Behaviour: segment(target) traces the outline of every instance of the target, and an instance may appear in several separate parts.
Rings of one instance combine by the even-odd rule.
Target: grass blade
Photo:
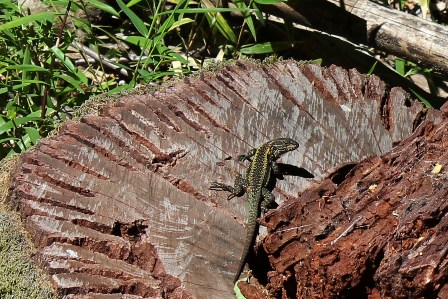
[[[96,0],[88,0],[88,3],[94,7],[104,11],[104,12],[108,13],[117,17],[119,17],[119,13],[112,7],[100,1]]]
[[[255,44],[250,44],[242,46],[240,50],[242,54],[252,55],[255,54],[264,54],[281,51],[283,50],[290,49],[293,45],[293,43],[286,41],[280,41],[276,42],[270,42]]]
[[[126,15],[131,21],[132,23],[140,33],[143,37],[148,35],[148,30],[144,23],[132,10],[128,8],[122,0],[116,0],[116,1],[120,8]]]
[[[5,69],[12,70],[33,71],[49,72],[48,71],[48,70],[42,67],[30,64],[23,64],[21,65],[14,65],[6,67]]]
[[[31,127],[24,127],[25,130],[30,139],[31,143],[36,144],[37,142],[40,138],[41,137],[39,133],[35,128]]]
[[[242,12],[245,19],[245,23],[247,24],[250,31],[255,41],[257,40],[255,26],[250,13],[248,12],[247,11],[247,7],[243,0],[235,0],[231,1],[239,8],[244,9],[246,10],[243,12]]]
[[[230,26],[222,15],[218,12],[214,15],[208,11],[207,16],[212,25],[215,24],[216,27],[221,33],[225,38],[235,43],[237,42],[237,38]],[[215,8],[213,4],[208,0],[202,0],[201,3],[203,5],[207,8],[210,9]]]
[[[219,13],[232,12],[236,12],[249,13],[255,11],[254,9],[248,9],[250,8],[245,9],[239,8],[217,8],[213,6],[213,5],[209,7],[205,5],[207,7],[199,8],[177,9],[176,8],[176,13],[192,14],[205,13],[213,13],[217,12]],[[158,14],[159,16],[173,13],[173,10],[168,10]],[[208,5],[212,3],[208,1]]]
[[[15,127],[26,123],[32,121],[42,120],[41,119],[41,117],[35,116],[27,116],[25,117],[20,117],[14,118],[14,119],[7,122],[0,126],[0,134],[2,134]],[[37,111],[39,115],[40,115],[40,111]]]
[[[276,3],[287,2],[284,0],[255,0],[253,1],[259,4],[266,5],[278,4]]]
[[[190,18],[183,18],[179,20],[175,22],[174,22],[168,30],[168,32],[177,28],[185,24],[189,23],[194,22],[194,20]]]
[[[81,72],[77,69],[76,69],[74,65],[71,61],[57,46],[54,46],[50,48],[52,51],[59,60],[68,68],[71,73],[79,78],[82,82],[82,83],[87,84],[88,80],[86,76]]]
[[[395,61],[395,69],[400,75],[405,76],[405,61],[404,59],[396,58]]]
[[[37,21],[46,21],[53,22],[54,16],[57,13],[53,12],[40,12],[42,13],[38,13],[19,18],[7,23],[0,25],[0,31],[4,31],[9,29],[23,25],[27,25],[30,23]]]

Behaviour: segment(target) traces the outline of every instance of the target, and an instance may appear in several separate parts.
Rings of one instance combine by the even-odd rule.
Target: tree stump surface
[[[409,136],[420,123],[433,115],[423,113],[421,104],[413,102],[401,88],[388,89],[378,77],[361,75],[355,70],[347,71],[335,66],[324,69],[316,65],[285,61],[267,65],[242,62],[186,79],[160,91],[124,96],[103,108],[101,115],[86,115],[79,121],[68,121],[56,136],[42,141],[32,150],[22,156],[13,175],[8,199],[12,206],[18,207],[26,227],[38,251],[36,259],[49,273],[60,295],[69,298],[117,298],[124,294],[130,298],[231,298],[233,290],[232,279],[242,252],[247,211],[244,197],[227,201],[226,194],[209,191],[210,182],[215,180],[231,184],[236,172],[243,173],[245,166],[235,160],[236,156],[273,138],[289,137],[301,143],[299,149],[282,157],[281,162],[303,168],[315,175],[314,180],[289,175],[277,184],[274,194],[279,203],[286,201],[288,206],[297,207],[320,203],[326,217],[310,220],[300,209],[289,211],[285,224],[296,225],[295,219],[306,219],[303,223],[311,225],[305,232],[314,237],[331,222],[335,228],[329,230],[320,243],[310,238],[307,249],[296,230],[279,234],[292,240],[285,243],[270,236],[262,244],[269,259],[260,267],[269,267],[269,262],[278,272],[277,276],[269,272],[268,288],[279,295],[293,282],[294,273],[298,276],[294,293],[306,292],[321,282],[299,278],[323,277],[325,267],[336,263],[319,257],[329,256],[350,238],[353,248],[338,255],[355,256],[345,261],[359,272],[344,276],[345,287],[353,287],[362,275],[362,265],[352,264],[358,251],[372,264],[365,265],[364,271],[370,271],[381,256],[388,257],[397,247],[385,247],[382,237],[357,241],[352,238],[369,231],[384,218],[389,225],[406,224],[407,214],[401,218],[391,215],[390,205],[377,211],[365,198],[356,200],[357,191],[378,184],[377,191],[386,190],[379,175],[376,180],[364,179],[356,189],[345,189],[347,197],[332,195],[333,184],[317,199],[312,188],[309,198],[297,195],[318,184],[321,179],[342,171],[368,157],[385,155],[395,143]],[[357,230],[330,246],[322,246],[350,222],[347,217],[355,217],[364,214],[360,224],[370,225],[363,231]],[[269,213],[265,222],[271,232],[279,227],[282,209]],[[374,175],[375,166],[389,165],[379,158],[371,158],[365,167]],[[378,282],[387,285],[388,270],[378,267]],[[283,251],[301,247],[301,253],[293,258]],[[419,228],[425,228],[437,216],[422,219]],[[330,281],[327,288],[320,289],[330,292],[337,289],[337,281]],[[410,264],[401,268],[418,274],[421,269]],[[330,194],[331,203],[321,200],[326,192]],[[418,200],[407,208],[412,210],[422,203]],[[342,274],[345,268],[340,264],[334,271]],[[391,195],[392,207],[396,206],[396,196]],[[318,253],[311,243],[319,245],[322,251]],[[314,269],[315,276],[306,273],[307,269]],[[347,213],[341,214],[342,202]],[[410,191],[402,190],[404,197]],[[407,158],[399,156],[394,160]]]

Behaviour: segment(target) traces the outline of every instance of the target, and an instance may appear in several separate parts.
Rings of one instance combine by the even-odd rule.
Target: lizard
[[[256,231],[258,227],[257,219],[262,211],[266,212],[267,208],[274,202],[275,198],[268,188],[269,183],[272,175],[278,178],[283,178],[276,160],[282,155],[299,147],[299,143],[289,138],[279,138],[270,141],[256,148],[251,149],[250,151],[237,157],[239,161],[249,161],[249,165],[246,171],[245,177],[239,174],[235,177],[234,187],[217,182],[211,182],[210,190],[231,192],[227,198],[229,200],[233,198],[243,196],[246,192],[249,211],[246,226],[247,230],[241,259],[233,282],[236,283],[244,268],[248,255],[256,237]]]

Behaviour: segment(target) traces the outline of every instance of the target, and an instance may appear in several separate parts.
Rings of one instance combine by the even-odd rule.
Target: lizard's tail
[[[257,234],[258,228],[257,215],[257,211],[252,211],[249,213],[249,217],[247,223],[247,230],[246,237],[244,242],[244,246],[241,259],[240,260],[237,271],[234,278],[234,283],[236,283],[243,271],[246,264],[249,253],[253,250],[253,248]]]

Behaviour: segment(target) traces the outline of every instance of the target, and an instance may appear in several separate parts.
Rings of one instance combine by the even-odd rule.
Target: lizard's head
[[[270,142],[271,148],[273,155],[277,158],[283,154],[296,149],[299,147],[299,144],[295,141],[289,138],[277,138],[279,139],[275,139]]]

